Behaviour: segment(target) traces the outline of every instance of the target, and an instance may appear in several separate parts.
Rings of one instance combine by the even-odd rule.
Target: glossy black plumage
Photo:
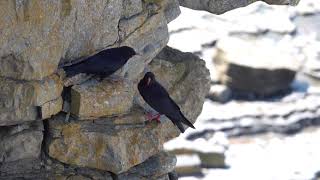
[[[125,46],[122,47],[107,49],[100,52],[76,64],[69,66],[67,66],[63,67],[67,77],[73,76],[77,74],[82,73],[98,75],[102,77],[106,77],[112,74],[123,66],[132,56],[136,55],[136,53],[133,48]]]
[[[182,124],[182,123],[190,127],[195,129],[195,128],[191,122],[183,115],[179,107],[171,98],[166,90],[161,84],[157,82],[153,73],[151,72],[147,72],[144,77],[138,84],[138,89],[141,95],[146,102],[147,103],[155,110],[159,113],[164,115],[170,119],[173,123],[173,124],[177,126],[183,134],[185,130]]]

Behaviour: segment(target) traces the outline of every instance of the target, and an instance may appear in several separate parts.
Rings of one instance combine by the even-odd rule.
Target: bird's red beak
[[[147,83],[147,85],[149,85],[151,81],[151,78],[148,78]]]

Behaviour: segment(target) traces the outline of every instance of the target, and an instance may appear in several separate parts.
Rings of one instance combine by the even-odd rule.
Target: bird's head
[[[144,77],[143,80],[144,84],[147,86],[148,86],[155,81],[155,75],[151,72],[147,72]]]
[[[121,54],[127,58],[125,59],[128,59],[134,56],[134,55],[138,55],[137,54],[133,48],[126,46],[122,46],[124,47],[120,47],[119,49],[121,52]]]

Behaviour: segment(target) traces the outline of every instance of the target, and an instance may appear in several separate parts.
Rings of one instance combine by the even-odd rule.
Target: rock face
[[[145,122],[144,113],[148,108],[138,93],[136,86],[146,67],[152,70],[156,75],[158,80],[167,88],[186,116],[194,123],[201,111],[204,100],[209,88],[209,73],[201,59],[190,53],[185,53],[166,47],[169,37],[167,24],[178,16],[180,12],[178,0],[85,0],[81,1],[61,0],[54,1],[48,0],[38,1],[34,0],[20,1],[0,1],[0,141],[0,179],[62,179],[66,180],[79,179],[169,179],[174,176],[173,170],[177,159],[163,151],[163,143],[179,135],[177,128],[166,118],[159,124]],[[76,63],[104,49],[119,47],[124,45],[133,47],[139,55],[135,56],[115,74],[119,78],[98,79],[89,75],[80,75],[79,81],[69,83],[61,69],[64,65]],[[223,8],[220,12],[227,11]]]
[[[118,113],[116,117],[105,118],[101,118],[94,120],[89,120],[79,121],[78,118],[72,119],[70,123],[65,122],[66,116],[61,114],[49,120],[49,127],[50,132],[48,138],[47,150],[49,155],[53,158],[65,163],[75,165],[82,167],[87,167],[110,171],[117,174],[127,171],[130,168],[141,163],[153,155],[161,151],[163,143],[177,136],[179,133],[178,129],[167,119],[161,124],[146,123],[143,111],[135,106],[126,115],[122,116],[124,112]],[[149,67],[169,91],[185,113],[188,118],[193,122],[200,113],[205,96],[209,89],[209,73],[205,66],[204,62],[196,56],[190,53],[184,53],[167,47],[150,63]],[[122,85],[126,82],[121,80],[116,82],[111,83],[107,79],[99,83],[100,88],[96,87],[93,80],[89,80],[88,82],[72,87],[87,96],[83,101],[94,102],[91,106],[84,103],[79,103],[85,107],[98,106],[94,109],[89,111],[83,110],[78,112],[92,112],[99,111],[99,100],[104,104],[107,100],[113,108],[132,107],[127,105],[133,99],[114,100],[116,97],[121,98],[127,97],[124,95],[118,97],[117,91],[130,94],[130,88]],[[136,91],[136,103],[147,109],[146,105]],[[103,107],[100,112],[108,113],[110,108]],[[75,100],[77,102],[78,95],[72,96],[71,101]],[[117,109],[110,111],[111,112],[117,112]],[[114,105],[112,102],[118,102]],[[120,89],[116,87],[120,85]],[[111,92],[115,92],[116,96]],[[93,97],[89,96],[93,93]],[[105,95],[100,96],[101,93]]]
[[[1,2],[0,8],[3,15],[0,21],[3,36],[0,41],[0,73],[1,81],[0,86],[1,92],[0,125],[10,125],[22,122],[48,118],[61,110],[61,97],[62,85],[53,74],[57,71],[58,65],[70,62],[96,53],[105,48],[126,45],[132,46],[141,55],[135,63],[127,64],[122,71],[130,79],[136,78],[143,70],[144,66],[152,60],[167,43],[168,39],[167,23],[179,15],[179,8],[175,0],[161,1],[161,3],[145,3],[141,1],[103,1],[99,0],[91,2],[58,1],[54,2],[48,1],[38,2],[34,1],[22,2]]]
[[[56,113],[60,111],[62,107],[61,100],[59,100],[63,87],[61,79],[57,75],[53,75],[46,78],[41,81],[32,81],[28,82],[4,78],[0,78],[0,90],[1,94],[0,111],[0,126],[7,125],[17,124],[26,121],[30,121],[34,120],[41,119],[41,114],[38,109],[40,109],[45,118]]]
[[[91,80],[86,82],[79,85],[76,85],[71,88],[71,113],[81,118],[90,118],[92,119],[101,117],[108,116],[123,114],[127,113],[133,105],[134,88],[132,83],[128,81],[124,80],[114,80],[106,79],[101,82],[95,80]]]
[[[254,2],[259,1],[257,0],[227,0],[223,1],[209,0],[179,0],[180,5],[189,8],[197,10],[203,10],[216,14],[221,14],[226,12],[237,8],[246,6]],[[298,4],[300,0],[262,0],[265,2],[269,4],[282,5],[296,5]]]
[[[261,42],[258,44],[251,42],[249,43],[237,38],[228,38],[224,39],[221,39],[217,45],[218,52],[214,58],[214,63],[216,67],[219,81],[237,91],[253,93],[261,95],[270,95],[280,91],[288,89],[295,76],[297,70],[300,68],[301,60],[296,57],[300,56],[282,50],[272,44],[271,45]]]
[[[42,123],[38,121],[39,122],[27,123],[19,125],[7,127],[0,127],[0,140],[1,138],[0,146],[1,144],[0,150],[0,154],[1,164],[6,163],[24,160],[27,159],[35,159],[39,158],[41,150],[41,146],[43,137],[43,132],[42,134],[43,128]]]

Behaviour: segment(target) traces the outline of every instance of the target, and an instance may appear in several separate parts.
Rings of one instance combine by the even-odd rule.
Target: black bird
[[[133,48],[126,46],[122,46],[124,47],[106,49],[76,64],[68,66],[63,67],[67,77],[70,77],[80,73],[92,74],[100,76],[102,78],[106,77],[112,74],[119,69],[132,57],[137,54]]]
[[[152,72],[147,72],[144,77],[140,81],[138,84],[138,88],[139,92],[145,101],[155,110],[159,113],[156,117],[159,118],[161,114],[163,114],[171,120],[173,124],[177,126],[183,134],[185,130],[182,124],[182,123],[194,129],[196,129],[195,128],[191,122],[184,116],[180,110],[179,106],[173,101],[166,90],[161,84],[156,81],[155,76]]]

